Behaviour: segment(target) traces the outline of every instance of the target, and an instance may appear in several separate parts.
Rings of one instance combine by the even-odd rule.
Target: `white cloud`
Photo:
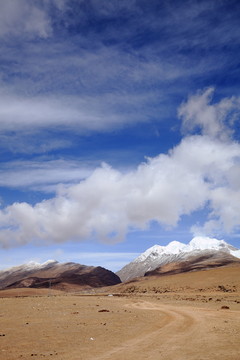
[[[44,152],[58,147],[58,144],[34,144],[32,133],[52,127],[57,131],[64,131],[69,128],[80,133],[87,131],[107,131],[141,121],[160,121],[167,118],[173,107],[172,101],[183,95],[192,76],[204,76],[213,71],[223,72],[229,57],[222,56],[221,61],[216,61],[217,54],[213,52],[199,61],[199,57],[189,65],[189,57],[185,57],[179,49],[187,47],[202,46],[201,41],[208,41],[209,37],[192,37],[191,26],[199,19],[198,28],[203,29],[201,12],[211,7],[207,1],[203,5],[181,6],[177,8],[183,16],[178,16],[171,5],[160,23],[157,14],[141,17],[143,29],[161,32],[165,27],[169,32],[169,41],[146,42],[137,50],[130,47],[131,51],[126,51],[124,44],[125,39],[130,41],[140,32],[138,20],[129,21],[129,26],[108,26],[100,32],[90,31],[82,35],[80,15],[88,25],[89,13],[75,1],[53,0],[32,1],[28,0],[1,1],[0,10],[0,35],[15,34],[21,36],[21,49],[8,41],[2,42],[3,69],[1,74],[2,80],[1,87],[5,86],[6,92],[2,91],[0,99],[0,130],[5,136],[4,145],[14,152],[14,145],[23,152]],[[131,14],[144,14],[144,7],[133,1],[116,2],[102,1],[91,2],[92,12],[99,20],[108,16],[113,16],[123,8],[123,15],[128,19],[125,9],[129,10]],[[67,21],[70,13],[72,14],[73,29],[75,25],[80,33],[76,36],[69,38]],[[211,125],[203,124],[207,132],[221,132],[222,127],[212,119]],[[25,144],[25,149],[15,141],[13,146],[12,135],[8,137],[7,131],[16,131],[22,134],[18,141]],[[54,35],[46,41],[25,41],[24,35],[45,37],[50,35]],[[205,99],[204,109],[193,110],[207,114],[216,111]],[[182,21],[186,12],[190,14],[191,24]],[[115,46],[106,45],[108,40],[112,41],[115,37],[117,42]],[[64,36],[53,29],[54,25],[57,30],[60,23]],[[197,118],[188,105],[188,116]],[[180,36],[175,30],[176,26],[182,33],[188,36]],[[232,39],[232,32],[224,31],[225,35]],[[229,18],[228,23],[233,26]],[[175,27],[171,26],[174,20]],[[74,12],[76,5],[78,10]],[[189,129],[190,119],[187,125]]]
[[[57,188],[61,184],[71,184],[79,182],[89,176],[93,171],[96,163],[67,160],[51,160],[47,161],[39,160],[35,161],[15,161],[1,164],[0,175],[0,186],[3,187],[33,190],[41,190],[55,192]]]
[[[231,233],[232,229],[239,230],[240,226],[240,180],[238,190],[230,188],[226,186],[217,188],[212,191],[210,195],[210,201],[212,210],[209,216],[211,218],[205,222],[201,227],[196,226],[192,228],[194,233],[200,233],[212,235],[212,234],[221,233],[223,229],[227,233]]]
[[[115,96],[111,94],[88,96],[66,96],[50,97],[44,96],[28,97],[18,96],[13,94],[9,95],[2,94],[0,101],[0,116],[1,120],[0,129],[2,133],[10,131],[16,131],[20,133],[29,133],[53,127],[56,130],[60,130],[60,125],[64,130],[73,129],[79,133],[90,131],[108,131],[122,126],[128,124],[148,120],[148,116],[139,113],[138,115],[134,114],[134,110],[137,102],[142,100],[142,105],[149,100],[149,95],[142,94],[141,96]],[[124,103],[121,113],[119,110],[119,103]],[[133,109],[129,109],[132,105]]]
[[[9,1],[1,1],[0,6],[0,38],[7,35],[22,36],[26,36],[31,38],[37,36],[42,38],[46,38],[50,35],[52,30],[50,20],[47,13],[42,8],[38,7],[38,2],[35,2],[27,0],[13,0]]]
[[[4,132],[4,130],[0,131],[0,150],[4,149],[4,151],[8,150],[15,154],[40,154],[47,153],[53,150],[63,149],[64,148],[68,148],[72,146],[72,141],[65,139],[60,139],[55,137],[49,133],[46,132],[42,134],[38,132],[38,136],[36,136],[36,129],[28,129],[28,131],[22,132],[18,131],[16,126],[16,131],[8,132]]]
[[[229,139],[223,140],[219,133],[219,128],[229,120],[229,114],[223,104],[228,104],[229,99],[224,99],[209,110],[206,101],[211,91],[189,98],[187,103],[181,106],[181,114],[189,121],[186,114],[190,113],[194,123],[202,125],[204,134],[185,137],[178,146],[174,148],[167,154],[162,154],[143,163],[134,171],[123,173],[105,165],[93,171],[90,175],[82,169],[78,169],[77,163],[53,162],[54,168],[50,170],[51,162],[41,165],[27,162],[24,170],[17,169],[17,179],[7,171],[8,176],[2,174],[2,185],[6,184],[9,175],[11,186],[21,186],[24,182],[30,186],[43,186],[45,172],[48,185],[55,184],[59,178],[66,182],[76,181],[81,175],[88,178],[74,185],[59,187],[55,197],[38,203],[33,206],[26,203],[15,203],[5,208],[0,211],[0,243],[5,247],[32,242],[63,242],[70,239],[81,240],[94,237],[107,242],[121,241],[127,232],[132,228],[145,229],[150,221],[155,220],[164,226],[171,227],[176,225],[182,216],[204,208],[207,204],[209,211],[209,217],[199,230],[195,227],[196,231],[209,234],[215,231],[223,231],[230,232],[236,230],[240,224],[240,144]],[[213,122],[213,132],[209,132],[204,116],[206,112],[208,121]],[[227,106],[231,116],[232,106]]]
[[[183,121],[182,126],[184,131],[193,131],[197,128],[200,128],[201,132],[205,135],[216,137],[220,138],[224,140],[228,138],[231,134],[231,127],[236,119],[236,116],[239,116],[240,112],[240,99],[235,97],[229,98],[225,98],[218,103],[214,104],[210,104],[213,96],[214,88],[207,88],[204,92],[200,92],[196,95],[190,97],[187,102],[182,104],[179,109],[179,115]]]
[[[154,220],[165,226],[175,226],[182,215],[190,214],[194,211],[202,208],[208,203],[217,222],[227,231],[231,231],[240,224],[239,215],[239,187],[233,186],[231,174],[232,169],[239,169],[240,145],[235,143],[227,143],[204,136],[192,136],[186,138],[167,155],[160,155],[140,165],[136,171],[124,174],[111,168],[106,165],[95,170],[87,179],[76,185],[61,189],[55,197],[32,206],[26,203],[16,203],[0,211],[0,221],[2,228],[0,239],[2,246],[13,246],[33,241],[54,242],[63,242],[70,239],[84,240],[90,237],[95,236],[103,241],[112,242],[122,240],[129,228],[133,227],[145,229],[149,221]],[[228,192],[221,192],[224,185]]]

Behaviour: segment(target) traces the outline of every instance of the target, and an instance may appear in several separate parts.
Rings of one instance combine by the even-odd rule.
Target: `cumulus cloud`
[[[182,121],[182,127],[184,132],[192,132],[197,129],[201,131],[204,135],[221,138],[223,140],[228,139],[232,132],[231,128],[240,112],[240,99],[235,97],[225,98],[219,102],[211,105],[211,101],[213,97],[214,89],[211,87],[202,92],[199,92],[195,95],[190,97],[187,102],[182,104],[179,109],[178,113]]]
[[[227,186],[221,186],[212,190],[210,194],[209,200],[211,205],[212,210],[209,215],[209,219],[201,226],[194,225],[191,230],[195,234],[206,234],[213,235],[217,233],[221,233],[223,230],[227,233],[231,233],[232,230],[238,230],[240,226],[240,180],[238,190]],[[239,171],[239,164],[238,169]]]
[[[208,205],[211,210],[210,219],[217,226],[226,231],[233,231],[240,223],[239,215],[240,211],[240,186],[238,178],[240,157],[240,144],[232,142],[226,142],[203,135],[197,135],[184,138],[181,143],[169,152],[147,160],[134,171],[127,173],[122,173],[106,165],[96,169],[90,176],[83,181],[67,188],[62,187],[54,198],[32,205],[25,203],[15,203],[1,210],[0,215],[1,230],[0,235],[0,240],[3,247],[20,245],[31,241],[54,242],[63,242],[70,239],[80,240],[95,237],[103,241],[121,241],[129,229],[134,228],[145,229],[151,220],[155,220],[164,226],[171,227],[175,226],[183,215],[187,215]],[[209,227],[206,223],[205,230]]]

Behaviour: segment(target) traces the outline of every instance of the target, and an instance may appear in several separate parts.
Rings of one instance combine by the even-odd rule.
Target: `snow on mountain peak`
[[[156,258],[162,255],[176,255],[207,250],[212,250],[219,251],[224,250],[229,252],[233,255],[238,257],[238,251],[228,244],[223,240],[220,240],[213,238],[196,236],[188,243],[190,244],[185,244],[177,241],[173,241],[169,243],[169,244],[165,246],[155,245],[148,249],[142,254],[133,261],[138,262],[142,262],[149,257]],[[240,249],[239,252],[240,254]]]
[[[30,269],[36,269],[34,268],[38,269],[43,268],[51,264],[55,264],[58,262],[55,260],[49,260],[43,263],[39,263],[34,261],[29,261],[26,265],[25,263],[24,267]]]
[[[43,263],[39,263],[34,261],[29,261],[28,263],[18,266],[13,267],[5,270],[10,271],[16,271],[27,270],[25,271],[39,270],[49,266],[54,265],[58,263],[56,260],[49,260]]]
[[[149,256],[153,258],[155,257],[159,257],[162,254],[178,254],[183,251],[184,251],[187,245],[177,241],[172,241],[166,246],[155,245],[148,249],[135,260],[135,261],[140,262],[145,260]]]
[[[148,249],[138,257],[135,261],[139,261],[139,262],[143,261],[149,256],[153,257],[157,257],[162,253],[164,252],[165,247],[163,246],[158,245],[154,245]]]
[[[189,246],[189,248],[192,250],[219,250],[222,248],[227,248],[228,246],[228,245],[224,240],[220,240],[213,238],[206,237],[202,237],[198,236],[199,237],[195,237],[190,241]]]
[[[165,249],[164,253],[169,254],[177,254],[181,252],[185,251],[186,247],[186,245],[180,242],[176,241],[173,241],[169,243],[165,248]]]

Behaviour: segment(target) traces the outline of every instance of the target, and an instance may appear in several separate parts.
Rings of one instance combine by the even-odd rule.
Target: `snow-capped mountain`
[[[17,266],[12,267],[5,270],[0,271],[0,288],[4,287],[5,284],[9,282],[8,279],[11,279],[12,282],[17,281],[21,279],[25,276],[29,276],[34,273],[41,270],[47,270],[59,264],[57,261],[53,260],[49,260],[41,264],[37,262],[31,261],[25,264],[24,264]]]
[[[54,260],[49,260],[43,263],[39,263],[34,261],[29,261],[28,263],[13,267],[3,271],[0,271],[0,279],[2,274],[7,272],[16,273],[23,271],[35,271],[43,269],[51,268],[53,266],[58,264],[58,261]]]
[[[117,274],[122,281],[127,281],[137,277],[144,276],[146,272],[152,271],[161,266],[171,263],[184,261],[190,258],[202,255],[206,256],[216,254],[220,257],[221,253],[224,256],[229,255],[229,259],[231,257],[240,258],[240,250],[235,248],[231,245],[222,240],[206,237],[196,237],[191,240],[189,244],[186,244],[176,241],[171,242],[166,246],[155,245],[147,250],[130,263],[117,272]]]
[[[21,265],[17,267],[13,267],[16,269],[35,270],[39,270],[45,268],[49,268],[59,263],[55,260],[49,260],[43,263],[39,263],[34,261],[31,261],[25,264]]]

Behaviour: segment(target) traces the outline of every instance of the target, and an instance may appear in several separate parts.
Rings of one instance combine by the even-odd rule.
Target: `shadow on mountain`
[[[201,270],[205,270],[213,268],[220,267],[236,263],[240,263],[240,260],[233,256],[224,252],[214,252],[203,255],[193,256],[184,261],[174,262],[164,265],[159,267],[154,270],[146,272],[144,276],[151,276],[170,275]]]

